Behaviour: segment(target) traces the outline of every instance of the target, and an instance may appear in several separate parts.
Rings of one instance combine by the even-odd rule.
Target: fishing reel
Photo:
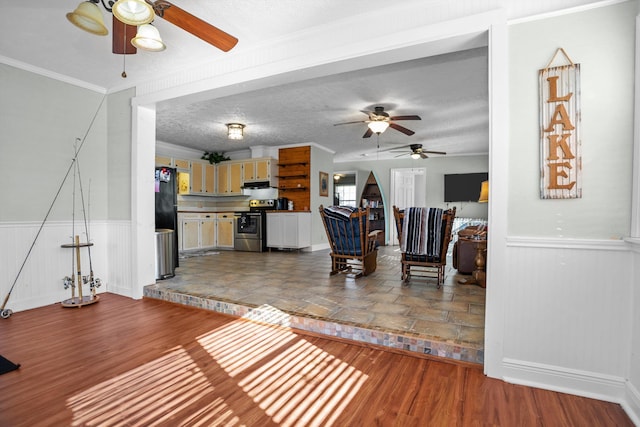
[[[71,287],[72,289],[75,285],[74,282],[72,278],[68,276],[66,276],[63,278],[63,282],[64,288],[65,290]]]

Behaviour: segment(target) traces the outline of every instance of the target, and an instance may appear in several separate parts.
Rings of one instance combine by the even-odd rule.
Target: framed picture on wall
[[[319,195],[322,196],[328,196],[328,173],[324,172],[319,172],[319,181],[320,179],[319,186]]]

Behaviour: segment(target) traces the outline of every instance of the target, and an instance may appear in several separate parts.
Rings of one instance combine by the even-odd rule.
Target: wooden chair
[[[334,275],[340,272],[348,272],[357,271],[356,277],[366,276],[374,272],[377,266],[377,235],[381,230],[369,231],[369,208],[353,208],[332,206],[324,208],[321,204],[319,210],[326,231],[331,250],[332,269],[329,275]]]
[[[423,277],[432,277],[436,273],[439,289],[444,280],[444,274],[448,247],[452,237],[452,226],[456,211],[455,207],[445,211],[435,208],[409,208],[405,211],[393,206],[394,215],[398,237],[401,246],[402,280],[406,282],[410,280],[412,267],[417,268]],[[426,219],[419,225],[415,223],[419,215]],[[413,218],[405,226],[405,217],[409,219],[410,214]],[[404,242],[403,238],[414,240]]]

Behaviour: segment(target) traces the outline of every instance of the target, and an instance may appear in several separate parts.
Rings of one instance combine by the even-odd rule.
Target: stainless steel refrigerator
[[[172,254],[173,264],[170,273],[166,276],[173,276],[175,267],[178,267],[178,233],[177,210],[177,173],[175,168],[157,167],[155,170],[155,221],[156,233],[158,236],[159,230],[173,230],[172,237],[173,243],[170,250]]]

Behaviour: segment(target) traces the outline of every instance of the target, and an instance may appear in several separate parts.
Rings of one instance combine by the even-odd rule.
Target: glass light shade
[[[112,14],[120,21],[129,25],[138,26],[152,22],[155,17],[155,14],[151,5],[142,0],[119,0],[112,6]]]
[[[227,123],[228,133],[228,139],[235,140],[242,140],[243,138],[243,130],[245,126],[245,125],[237,123],[229,123],[228,125]]]
[[[77,8],[72,12],[66,14],[67,19],[76,26],[88,32],[98,35],[108,35],[108,30],[104,24],[103,16],[97,4],[87,1],[86,1],[79,4]]]
[[[388,128],[389,124],[387,121],[372,121],[368,123],[369,130],[370,128],[374,133],[378,134],[382,133]]]
[[[166,47],[161,38],[158,30],[153,25],[145,24],[138,27],[137,35],[131,41],[132,45],[140,49],[155,52],[164,51]]]
[[[413,153],[409,156],[413,159],[420,159],[421,157],[419,153]]]
[[[483,181],[481,184],[481,190],[479,198],[478,203],[486,203],[488,202],[489,194],[489,181]]]

